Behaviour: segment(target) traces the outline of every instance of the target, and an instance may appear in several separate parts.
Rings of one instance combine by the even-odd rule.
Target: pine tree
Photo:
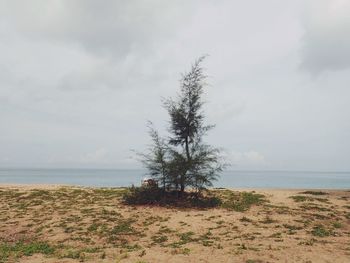
[[[188,73],[184,74],[181,80],[181,91],[176,101],[170,99],[165,102],[165,107],[168,111],[170,118],[170,130],[171,136],[168,144],[176,148],[173,152],[182,156],[183,163],[181,167],[183,169],[178,169],[180,189],[182,193],[186,186],[191,186],[199,190],[207,186],[212,186],[212,181],[217,179],[218,173],[222,170],[224,166],[220,161],[219,150],[203,143],[202,138],[214,125],[204,125],[204,117],[202,110],[203,103],[201,99],[206,77],[203,73],[203,69],[201,64],[205,57],[201,57],[193,64],[191,69]]]
[[[203,142],[203,137],[214,125],[204,125],[204,120],[205,116],[202,110],[203,105],[202,98],[206,77],[203,73],[203,69],[201,64],[205,57],[201,57],[192,65],[191,69],[188,73],[184,74],[180,82],[181,88],[177,100],[169,99],[165,101],[164,106],[168,111],[170,118],[170,126],[169,128],[170,136],[168,140],[162,139],[154,128],[150,128],[150,134],[152,139],[153,145],[149,154],[143,154],[143,161],[151,176],[161,181],[163,189],[172,188],[184,192],[187,187],[192,187],[199,191],[208,186],[212,186],[212,182],[217,179],[219,174],[225,166],[221,160],[219,150],[208,145]]]

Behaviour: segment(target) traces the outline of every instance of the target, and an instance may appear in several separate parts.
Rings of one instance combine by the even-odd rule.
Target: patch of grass
[[[133,234],[135,233],[135,229],[131,226],[131,221],[129,220],[120,220],[117,225],[113,227],[110,231],[110,234],[114,235],[127,234]]]
[[[166,191],[156,186],[146,186],[136,187],[132,186],[123,194],[122,199],[124,204],[131,205],[154,205],[170,207],[180,207],[203,208],[207,208],[216,207],[221,204],[221,200],[217,197],[213,195],[211,191],[197,193],[191,192],[185,192],[181,193],[177,191]]]
[[[332,224],[334,228],[341,228],[342,226],[343,225],[339,222],[335,222]]]
[[[328,195],[328,193],[321,191],[303,191],[305,192],[300,192],[300,194],[304,194],[317,195]]]
[[[245,263],[263,263],[263,261],[262,260],[254,259],[249,259],[245,261],[247,262]]]
[[[277,222],[277,221],[273,219],[269,216],[267,216],[263,219],[265,220],[258,221],[261,223],[266,224],[271,224]]]
[[[175,231],[165,226],[161,226],[157,233],[158,234],[171,233]]]
[[[295,195],[297,196],[290,196],[290,198],[291,198],[296,202],[303,202],[308,201],[312,202],[313,201],[317,201],[325,203],[329,202],[328,201],[328,199],[324,198],[319,198],[307,196]]]
[[[184,244],[194,241],[193,237],[194,233],[195,232],[190,231],[188,232],[182,233],[178,235],[180,238],[182,244]]]
[[[248,210],[251,206],[255,205],[259,205],[266,201],[265,196],[260,194],[256,194],[253,192],[241,192],[237,193],[235,192],[231,192],[225,201],[223,202],[222,207],[239,212],[243,212]]]
[[[97,231],[97,230],[99,226],[98,224],[94,223],[92,224],[87,228],[88,232],[93,232]]]
[[[202,245],[208,247],[213,245],[214,241],[212,241],[216,238],[214,238],[212,233],[209,229],[206,233],[200,236],[199,235],[198,241],[200,241]]]
[[[298,196],[290,196],[290,198],[294,200],[296,202],[302,202],[309,201],[313,201],[314,199],[310,197],[297,195]]]
[[[305,241],[302,241],[297,244],[299,245],[303,245],[312,246],[317,240],[313,238],[310,239]]]
[[[292,231],[304,229],[302,228],[304,227],[292,225],[287,224],[283,224],[283,227],[287,228],[287,229]]]
[[[242,222],[252,222],[253,220],[248,218],[244,216],[239,220]]]
[[[322,225],[316,225],[311,232],[314,236],[322,237],[326,237],[331,235],[332,233],[332,232],[328,230]]]
[[[350,219],[350,213],[346,213],[345,216],[345,218]]]
[[[8,258],[15,257],[13,258],[18,258],[24,256],[30,256],[34,254],[39,253],[47,255],[53,254],[55,250],[52,246],[45,242],[32,242],[30,243],[18,242],[13,244],[9,243],[1,243],[0,246],[0,262],[6,262]]]
[[[153,242],[153,244],[161,244],[167,241],[168,239],[168,237],[163,235],[155,235],[157,236],[152,236],[151,238]]]
[[[269,236],[271,238],[281,238],[282,237],[282,233],[278,232],[276,233],[275,233]]]

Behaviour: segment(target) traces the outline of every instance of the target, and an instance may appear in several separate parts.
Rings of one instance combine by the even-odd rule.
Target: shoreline
[[[111,189],[128,188],[128,186],[90,186],[70,184],[50,184],[42,183],[44,184],[38,183],[23,183],[25,184],[19,183],[0,183],[0,188],[10,188],[33,189],[58,189],[62,187],[81,188],[103,189],[104,188]],[[232,187],[211,187],[207,190],[214,190],[218,191],[222,190],[239,191],[293,191],[320,191],[339,192],[350,191],[350,188],[341,188],[343,189],[337,188],[270,188],[248,187],[243,188],[239,187],[238,188]]]

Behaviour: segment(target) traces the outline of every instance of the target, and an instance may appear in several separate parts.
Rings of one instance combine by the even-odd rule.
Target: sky
[[[205,139],[207,143],[220,148],[234,170],[283,170],[350,171],[350,0],[249,0],[245,1],[227,0],[176,0],[172,1],[152,0],[105,1],[89,0],[36,0],[30,1],[0,0],[0,167],[89,168],[141,168],[132,150],[143,151],[149,143],[146,124],[149,119],[163,135],[167,136],[168,115],[162,107],[162,99],[176,96],[182,74],[189,70],[196,58],[208,53],[203,65],[208,76],[204,99],[207,122],[216,126]]]

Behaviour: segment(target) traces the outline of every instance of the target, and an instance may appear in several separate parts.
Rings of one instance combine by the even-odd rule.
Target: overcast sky
[[[209,79],[205,97],[208,122],[217,124],[206,139],[209,143],[225,149],[225,154],[232,164],[231,169],[333,170],[342,171],[350,170],[350,0],[305,0],[187,1],[142,1],[52,0],[32,1],[0,0],[0,167],[59,167],[136,168],[141,167],[132,156],[131,149],[143,150],[149,141],[146,126],[147,120],[151,120],[164,135],[168,116],[162,107],[161,98],[175,95],[178,89],[181,73],[189,69],[192,62],[202,54],[210,54],[204,64]]]

